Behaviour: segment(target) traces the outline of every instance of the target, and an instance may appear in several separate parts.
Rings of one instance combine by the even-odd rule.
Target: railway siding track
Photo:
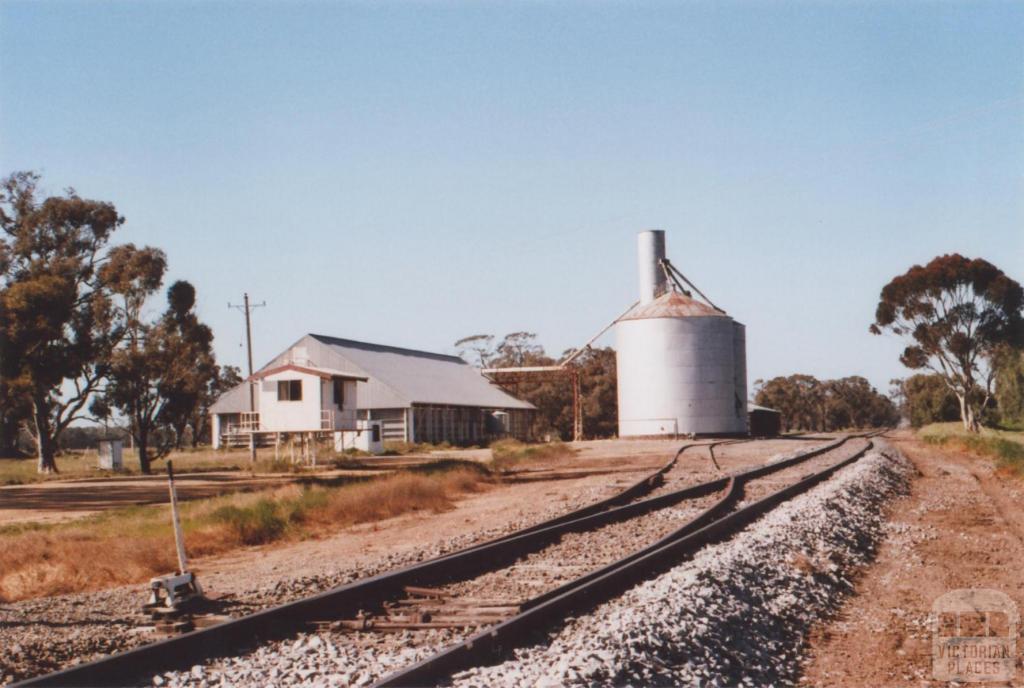
[[[302,634],[293,642],[279,642],[247,655],[196,669],[194,674],[174,672],[162,676],[172,688],[201,685],[204,680],[210,683],[258,685],[281,674],[300,678],[306,685],[318,685],[324,681],[363,685],[385,678],[389,672],[429,658],[432,654],[463,641],[482,626],[495,626],[523,609],[529,609],[572,588],[576,580],[558,585],[548,585],[545,591],[529,600],[507,598],[522,583],[519,576],[504,577],[505,573],[520,567],[521,561],[514,566],[470,581],[440,588],[409,589],[409,597],[394,608],[370,611],[364,618],[324,624],[319,631]],[[699,529],[703,520],[687,525],[689,518],[720,500],[724,502],[709,517],[715,517],[734,509],[742,493],[738,490],[725,490],[694,500],[689,500],[678,507],[668,507],[634,520],[642,537],[633,543],[629,537],[613,536],[606,528],[564,535],[558,543],[526,558],[524,562],[550,563],[581,556],[590,562],[588,551],[605,533],[624,550],[642,549],[636,556],[644,554],[643,545],[652,545],[682,526],[688,531]],[[774,478],[776,473],[797,480],[809,469],[830,466],[849,454],[833,448],[798,464],[785,459],[771,466],[774,471],[753,484]],[[570,545],[560,552],[567,539],[583,537],[582,547]],[[684,507],[692,513],[686,515],[670,514]],[[491,599],[463,596],[486,593]],[[591,565],[586,570],[605,569],[606,565]],[[693,509],[695,500],[704,504],[700,509]],[[616,556],[604,564],[621,563]],[[423,612],[426,618],[417,618],[417,612]],[[354,654],[353,645],[363,649]],[[604,571],[598,570],[591,575],[598,576]]]
[[[256,643],[287,637],[313,619],[322,618],[317,609],[334,608],[338,597],[357,598],[363,595],[369,600],[387,590],[394,594],[402,588],[402,579],[410,579],[410,584],[415,584],[415,574],[424,569],[429,570],[453,556],[496,545],[507,540],[563,524],[642,497],[661,484],[664,474],[674,466],[679,456],[691,447],[704,446],[708,443],[691,443],[684,446],[664,465],[616,494],[527,528],[421,562],[348,583],[308,597],[255,612],[212,627],[154,642],[74,666],[19,681],[11,686],[125,685],[141,675],[192,664],[211,658],[229,656]],[[353,605],[358,608],[358,598]]]
[[[441,655],[459,658],[471,646],[474,654],[503,645],[489,645],[487,639],[501,637],[507,645],[510,634],[523,634],[586,600],[596,600],[596,590],[610,590],[641,570],[636,566],[668,561],[680,552],[671,547],[682,540],[697,548],[728,531],[723,521],[733,524],[748,522],[775,503],[767,498],[724,517],[720,516],[738,501],[743,484],[785,469],[842,446],[851,437],[844,437],[785,459],[666,494],[643,498],[659,485],[678,458],[687,449],[708,444],[687,444],[658,471],[610,498],[519,532],[406,568],[385,573],[291,603],[61,671],[24,681],[18,685],[121,685],[168,669],[192,666],[207,659],[230,656],[271,640],[289,637],[320,619],[358,619],[361,610],[416,589],[428,591],[453,579],[464,579],[504,566],[559,539],[563,534],[594,529],[720,492],[724,494],[710,509],[667,537],[620,560],[524,601],[494,618],[519,613]],[[408,670],[422,672],[450,671],[450,659],[432,658]],[[421,684],[423,676],[400,673],[381,685]],[[806,489],[811,483],[806,479],[772,496],[781,501],[795,489]],[[839,467],[815,475],[820,481]]]
[[[800,682],[808,630],[844,604],[844,598],[854,592],[854,580],[874,558],[879,543],[890,535],[886,516],[896,500],[907,493],[916,470],[900,455],[880,447],[813,489],[785,502],[726,541],[703,548],[691,558],[583,614],[572,616],[501,662],[477,666],[452,676],[452,685],[464,688],[487,686],[543,686],[702,685],[737,686],[795,685]]]
[[[863,456],[873,447],[869,439],[864,446],[851,455],[737,510],[721,515],[740,499],[746,482],[770,474],[774,464],[744,472],[728,479],[728,488],[721,499],[699,516],[657,542],[614,563],[530,601],[519,614],[493,627],[484,629],[463,641],[409,667],[394,673],[375,684],[376,688],[435,685],[455,673],[477,665],[493,663],[571,615],[584,613],[636,585],[677,565],[705,546],[723,541],[783,502],[810,489]],[[797,461],[788,460],[783,462],[791,465]]]

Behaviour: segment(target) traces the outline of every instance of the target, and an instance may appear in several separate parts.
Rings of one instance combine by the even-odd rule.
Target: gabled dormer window
[[[302,384],[301,380],[282,380],[277,382],[278,401],[302,401]]]

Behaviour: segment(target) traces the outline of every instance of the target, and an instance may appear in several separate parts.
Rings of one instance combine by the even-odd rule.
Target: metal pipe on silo
[[[641,231],[637,236],[638,256],[639,296],[641,304],[648,304],[666,291],[666,276],[661,266],[661,262],[666,256],[664,230],[654,230]]]

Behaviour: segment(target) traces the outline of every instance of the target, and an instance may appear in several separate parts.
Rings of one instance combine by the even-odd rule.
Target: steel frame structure
[[[518,383],[531,379],[535,376],[569,377],[572,385],[573,401],[573,441],[579,441],[583,439],[583,422],[581,405],[580,374],[578,366],[568,362],[555,366],[541,366],[483,369],[483,373],[497,384],[518,397]]]

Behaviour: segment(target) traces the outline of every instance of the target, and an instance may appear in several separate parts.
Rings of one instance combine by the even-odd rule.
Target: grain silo
[[[616,322],[618,387],[619,436],[625,437],[692,434],[703,435],[745,434],[747,430],[745,341],[745,328],[705,298],[701,301],[694,298],[693,293],[704,296],[666,260],[664,231],[650,230],[638,234],[639,303]]]

